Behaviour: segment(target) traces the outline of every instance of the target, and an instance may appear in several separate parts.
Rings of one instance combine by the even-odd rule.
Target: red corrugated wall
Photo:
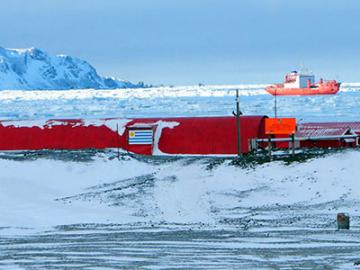
[[[158,149],[165,154],[192,154],[207,155],[236,154],[236,117],[228,116],[230,117],[200,117],[178,118],[162,118],[130,119],[126,126],[125,132],[121,134],[111,129],[105,125],[86,125],[80,120],[54,120],[62,123],[55,125],[50,125],[27,127],[22,126],[18,127],[10,125],[4,126],[0,121],[0,150],[25,150],[48,149],[79,149],[94,148],[98,149],[107,148],[121,148],[135,153],[148,155],[153,153],[153,145],[129,145],[127,134],[129,128],[137,124],[148,124],[153,125],[154,133],[158,127],[156,123],[159,121],[166,123],[171,122],[175,122],[179,124],[172,128],[162,128],[161,135],[158,145]],[[242,152],[249,152],[249,140],[253,138],[264,138],[264,116],[243,116],[241,119],[241,136]]]
[[[182,123],[179,126],[173,129],[164,129],[162,132],[162,138],[159,144],[159,149],[163,152],[171,154],[237,154],[237,142],[236,121],[236,117],[204,117],[195,119],[189,118],[183,118],[178,120]],[[264,118],[255,116],[247,116],[245,117],[241,117],[241,146],[242,152],[247,153],[249,150],[249,140],[255,138],[264,137],[263,124],[264,126]]]
[[[82,126],[62,125],[42,128],[36,127],[4,127],[0,125],[0,150],[25,150],[48,149],[76,149],[95,148],[100,149],[104,148],[119,147],[121,146],[121,137],[115,132],[105,126]]]

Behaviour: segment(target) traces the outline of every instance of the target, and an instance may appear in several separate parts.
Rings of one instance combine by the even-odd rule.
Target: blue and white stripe
[[[149,129],[144,129],[146,130],[129,130],[128,137],[128,143],[133,145],[136,144],[140,145],[143,144],[152,144],[153,138],[153,130]]]

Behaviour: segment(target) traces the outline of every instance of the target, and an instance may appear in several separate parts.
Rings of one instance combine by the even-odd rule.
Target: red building
[[[26,121],[0,121],[0,150],[22,150],[53,149],[120,148],[137,154],[154,155],[233,155],[237,153],[237,140],[236,117],[231,116],[227,117],[198,117],[164,118],[122,119],[78,120],[50,120],[42,122]],[[256,138],[264,138],[264,116],[241,116],[241,149],[244,154],[250,151],[250,140]]]
[[[358,138],[347,138],[346,135],[360,135],[360,122],[326,122],[322,123],[305,123],[300,125],[295,137],[304,139],[309,138],[308,140],[304,140],[300,142],[300,147],[308,148],[313,147],[325,148],[332,147],[338,148],[339,147],[354,147],[358,145]]]
[[[236,117],[228,116],[224,117],[190,117],[168,118],[143,118],[132,119],[120,118],[104,119],[28,121],[0,121],[0,150],[29,150],[52,149],[82,149],[93,148],[97,149],[112,148],[119,148],[134,153],[148,155],[233,155],[237,154],[237,134]],[[306,123],[299,125],[296,135],[296,147],[308,148],[315,147],[353,147],[358,145],[358,137],[354,137],[354,133],[360,135],[360,122],[341,122],[337,123]],[[265,139],[265,116],[242,116],[240,121],[241,139],[241,153],[247,153],[251,151],[256,139]],[[289,141],[272,143],[275,148],[289,148]],[[267,148],[267,141],[258,144]],[[276,136],[280,138],[285,136]]]

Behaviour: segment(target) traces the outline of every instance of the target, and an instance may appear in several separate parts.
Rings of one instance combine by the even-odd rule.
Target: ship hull
[[[284,89],[283,84],[276,85],[272,85],[266,88],[265,90],[272,95],[281,96],[302,95],[333,95],[337,93],[339,91],[340,87],[340,83],[330,83],[332,84],[319,85],[314,87],[304,88],[285,88]]]

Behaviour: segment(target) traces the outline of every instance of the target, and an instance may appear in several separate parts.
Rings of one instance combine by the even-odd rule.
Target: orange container
[[[295,134],[296,132],[296,118],[266,118],[265,121],[265,133],[268,135],[288,135]]]

